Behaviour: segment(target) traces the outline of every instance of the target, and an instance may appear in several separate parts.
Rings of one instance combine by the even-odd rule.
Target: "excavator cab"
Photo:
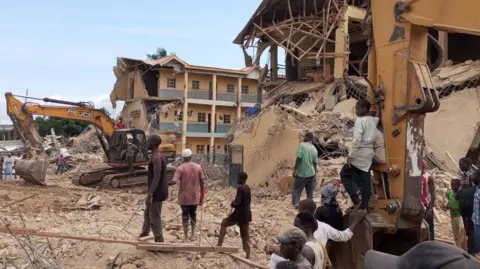
[[[142,130],[136,129],[123,129],[114,131],[111,137],[111,142],[109,150],[109,163],[112,165],[123,165],[127,164],[126,156],[126,152],[130,138],[133,144],[137,146],[139,150],[138,150],[133,163],[138,164],[143,164],[147,163],[149,159],[146,144],[146,138],[145,134]]]

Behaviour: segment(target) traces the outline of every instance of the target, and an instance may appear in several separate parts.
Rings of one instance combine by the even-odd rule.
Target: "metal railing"
[[[216,100],[221,101],[237,102],[237,94],[235,93],[221,92],[217,92]]]
[[[160,89],[159,92],[159,97],[162,98],[181,98],[185,95],[184,94],[183,90],[169,89]]]
[[[241,100],[242,102],[251,103],[257,103],[258,99],[258,95],[256,94],[252,95],[254,94],[242,94]]]
[[[232,126],[232,124],[218,124],[217,123],[215,132],[218,133],[229,133],[230,130]]]
[[[179,126],[175,126],[175,123],[171,122],[160,122],[159,127],[159,131],[162,132],[177,131],[181,131],[182,129],[182,123],[180,122],[177,123],[178,125]]]
[[[189,123],[191,122],[187,123],[187,132],[202,132],[207,133],[208,131],[208,125],[207,123],[195,122]]]
[[[197,99],[211,100],[211,92],[207,90],[199,90],[189,89],[188,94],[188,98]]]

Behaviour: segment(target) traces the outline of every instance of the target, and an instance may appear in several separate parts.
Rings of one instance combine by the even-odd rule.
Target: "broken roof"
[[[225,73],[245,76],[249,74],[254,70],[260,69],[256,66],[253,66],[237,70],[233,69],[220,68],[204,66],[196,65],[192,65],[183,60],[175,55],[169,55],[156,60],[145,60],[122,57],[117,57],[117,66],[125,66],[132,67],[140,65],[148,65],[153,67],[162,68],[172,68],[179,67],[185,70],[192,71],[200,71],[212,73]]]
[[[234,40],[232,43],[242,45],[246,35],[254,29],[254,23],[264,26],[273,22],[278,22],[290,18],[289,12],[291,7],[291,12],[293,17],[304,16],[302,15],[310,16],[317,11],[322,9],[327,0],[315,0],[311,1],[291,0],[263,0],[243,29]],[[304,9],[304,4],[306,5]]]

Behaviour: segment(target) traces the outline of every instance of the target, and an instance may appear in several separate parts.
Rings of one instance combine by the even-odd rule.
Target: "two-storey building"
[[[170,110],[161,112],[154,117],[159,133],[181,133],[181,146],[177,146],[178,152],[187,147],[192,149],[195,154],[211,156],[211,160],[220,161],[222,156],[228,151],[228,142],[226,138],[233,124],[241,118],[247,108],[261,102],[261,93],[258,85],[259,69],[255,67],[244,68],[239,70],[193,65],[191,65],[174,55],[170,55],[157,60],[140,60],[124,58],[119,58],[114,71],[117,77],[117,82],[111,96],[113,102],[117,100],[130,100],[143,99],[149,101],[165,102],[177,100],[182,100],[182,105]],[[129,114],[122,114],[129,123]],[[130,126],[138,128],[140,126]]]

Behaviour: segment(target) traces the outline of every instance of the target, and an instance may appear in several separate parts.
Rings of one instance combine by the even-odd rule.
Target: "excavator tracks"
[[[146,185],[147,181],[148,171],[144,168],[136,168],[133,173],[127,170],[122,170],[111,168],[103,169],[84,173],[79,176],[72,179],[72,183],[76,185],[88,187],[98,187],[107,189],[116,188],[126,188],[134,186]],[[169,181],[173,179],[175,168],[167,167],[167,177]]]

